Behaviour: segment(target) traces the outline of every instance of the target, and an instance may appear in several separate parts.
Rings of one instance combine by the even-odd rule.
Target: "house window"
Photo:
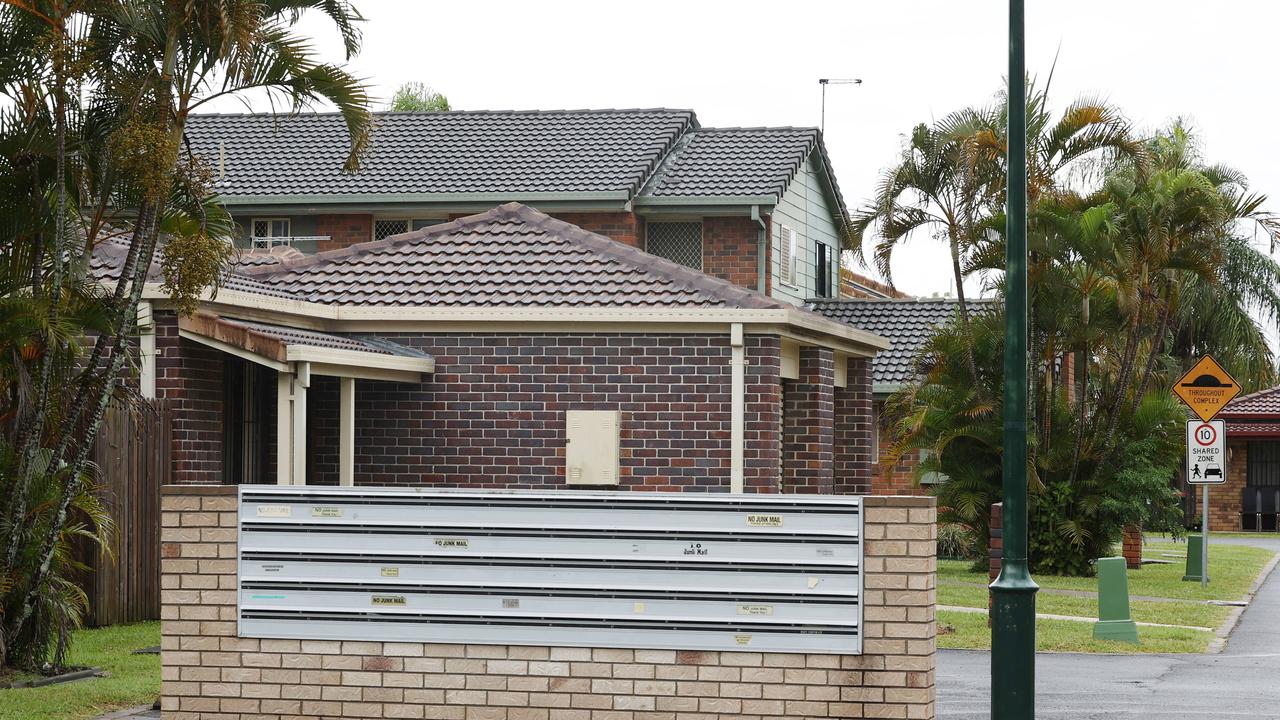
[[[702,226],[701,222],[648,222],[646,234],[646,252],[701,271],[703,265],[703,249]]]
[[[1247,446],[1247,486],[1280,486],[1280,442],[1272,441],[1250,441]]]
[[[794,286],[798,285],[797,250],[797,233],[787,225],[780,225],[779,239],[780,255],[780,277],[783,284]]]
[[[268,248],[280,245],[289,245],[291,240],[291,226],[289,218],[253,218],[251,225],[251,242],[253,248]]]
[[[381,218],[375,220],[373,226],[373,240],[381,240],[394,235],[400,234],[445,222],[443,219],[425,218]]]
[[[919,481],[920,485],[934,485],[946,482],[950,478],[945,474],[934,471],[920,473]],[[918,462],[922,464],[933,457],[933,451],[928,449],[921,449],[918,453]]]
[[[410,227],[410,220],[405,218],[396,218],[392,219],[375,219],[373,227],[373,240],[381,240],[391,236],[403,233],[408,232]]]
[[[816,296],[823,298],[829,298],[834,296],[833,289],[833,259],[835,254],[831,247],[819,241],[816,245],[815,267],[816,277]]]

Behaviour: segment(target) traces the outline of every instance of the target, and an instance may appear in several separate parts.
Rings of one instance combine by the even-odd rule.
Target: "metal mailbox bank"
[[[852,654],[862,651],[862,512],[858,497],[589,492],[483,492],[415,489],[241,486],[239,500],[238,629],[240,637],[391,641]]]

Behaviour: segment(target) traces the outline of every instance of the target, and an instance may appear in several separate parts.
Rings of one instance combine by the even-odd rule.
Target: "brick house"
[[[1223,409],[1216,418],[1225,420],[1227,444],[1226,482],[1210,487],[1209,515],[1211,531],[1279,531],[1277,520],[1280,515],[1280,386],[1236,398]],[[1201,489],[1185,483],[1185,470],[1180,479],[1187,498],[1188,518],[1195,522],[1201,518]]]
[[[284,247],[247,252],[196,316],[178,317],[156,284],[146,288],[140,364],[142,392],[173,402],[175,479],[178,483],[397,484],[507,488],[557,487],[572,484],[643,489],[769,492],[864,492],[871,477],[871,358],[889,344],[872,334],[568,224],[512,202],[480,214],[309,256]],[[114,241],[99,246],[93,268],[106,279],[119,269],[125,247]],[[572,445],[577,432],[590,440]]]
[[[815,128],[704,128],[690,110],[607,110],[379,113],[370,148],[357,174],[340,171],[348,149],[345,128],[338,114],[270,114],[193,115],[186,130],[192,149],[215,169],[218,193],[241,229],[243,247],[291,246],[305,253],[337,249],[426,227],[514,201],[529,205],[581,228],[793,304],[812,298],[836,297],[846,280],[840,272],[840,231],[847,213],[819,131]],[[870,280],[857,286],[883,296]]]
[[[877,431],[874,437],[873,455],[877,457],[879,467],[873,476],[872,493],[894,495],[929,494],[929,487],[946,479],[934,473],[919,475],[917,468],[926,451],[922,450],[911,456],[894,459],[892,451],[895,441],[893,430],[886,418],[885,404],[890,396],[916,377],[916,356],[936,327],[950,322],[957,314],[957,301],[953,298],[875,298],[865,297],[810,301],[806,307],[823,316],[886,337],[890,347],[872,359],[872,412]],[[969,306],[979,308],[990,304],[991,300],[969,299]],[[869,286],[874,290],[878,284],[856,276],[849,279],[849,283],[874,283]]]

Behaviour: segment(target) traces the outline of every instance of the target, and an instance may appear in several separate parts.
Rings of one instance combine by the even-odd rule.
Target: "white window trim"
[[[795,289],[799,289],[798,280],[798,234],[792,227],[780,223],[780,240],[785,244],[786,252],[784,256],[783,249],[784,245],[779,245],[780,284]]]
[[[253,248],[269,249],[270,247],[291,245],[292,231],[291,218],[276,216],[274,217],[254,217],[250,218],[249,235],[250,243]],[[268,224],[268,232],[270,232],[272,223],[280,221],[286,222],[286,232],[282,235],[275,235],[259,236],[254,233],[256,226],[260,221]],[[265,238],[284,238],[283,242],[270,242],[265,245],[259,245],[258,240]]]

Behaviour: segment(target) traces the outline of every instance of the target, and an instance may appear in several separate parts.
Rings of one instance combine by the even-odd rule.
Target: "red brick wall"
[[[758,288],[758,241],[759,225],[749,217],[708,217],[703,219],[703,271],[710,275],[753,290]]]
[[[871,490],[872,459],[870,454],[872,433],[871,410],[872,401],[870,360],[865,358],[848,358],[846,387],[834,389],[834,472],[835,492],[842,494],[869,494]]]
[[[317,216],[316,234],[322,236],[328,235],[330,240],[317,242],[317,251],[323,251],[344,248],[357,243],[366,242],[372,240],[372,215],[366,214],[322,214]]]
[[[435,356],[438,372],[419,385],[358,380],[356,416],[356,483],[513,488],[542,488],[564,484],[564,411],[570,409],[622,410],[620,487],[652,490],[727,489],[729,484],[730,389],[729,344],[726,335],[557,335],[435,334],[391,337],[396,341],[423,349]],[[748,374],[746,487],[757,490],[775,490],[780,447],[762,430],[780,417],[778,339],[747,337]],[[314,413],[309,434],[314,461],[311,483],[330,484],[337,480],[338,400],[336,379],[315,377],[307,400]]]
[[[1211,486],[1209,508],[1211,531],[1241,531],[1242,493],[1247,484],[1248,450],[1248,439],[1233,439],[1228,435],[1228,458],[1226,464],[1226,480],[1223,484]],[[1194,511],[1193,520],[1198,523],[1202,516],[1201,505],[1202,487],[1187,484],[1186,491],[1195,495],[1192,504]]]
[[[884,415],[883,401],[877,401],[876,419],[879,449],[877,462],[872,471],[871,494],[878,495],[930,495],[929,486],[916,484],[915,474],[919,463],[916,450],[900,458],[894,459],[893,454],[896,438],[890,422]]]
[[[784,401],[782,435],[783,446],[782,465],[782,491],[790,493],[834,493],[834,352],[828,348],[802,347],[799,354],[799,379],[784,381]]]
[[[619,242],[635,247],[643,247],[644,227],[644,219],[631,212],[598,212],[596,213],[557,213],[552,215],[558,219],[570,223],[590,232],[602,235]]]
[[[156,381],[157,397],[171,400],[173,411],[172,434],[173,482],[177,484],[221,484],[223,480],[222,467],[223,410],[224,390],[222,353],[211,348],[179,337],[176,318],[171,312],[156,315],[157,376]]]

